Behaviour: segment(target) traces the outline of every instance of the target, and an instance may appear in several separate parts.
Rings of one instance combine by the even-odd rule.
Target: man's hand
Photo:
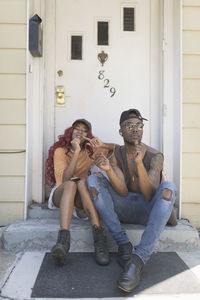
[[[80,143],[80,139],[76,138],[75,138],[71,141],[72,149],[73,150],[75,151],[73,152],[80,152],[81,150]]]
[[[95,137],[91,139],[87,137],[82,137],[87,141],[88,141],[87,145],[91,146],[93,148],[99,148],[103,146],[104,144],[99,138]]]
[[[105,171],[109,171],[111,168],[111,166],[109,160],[101,153],[99,153],[95,155],[95,159],[94,161],[97,166],[101,169]]]
[[[134,156],[136,163],[138,163],[142,162],[143,159],[145,155],[146,151],[147,150],[145,145],[142,143],[138,143],[138,141],[135,142],[135,147]]]

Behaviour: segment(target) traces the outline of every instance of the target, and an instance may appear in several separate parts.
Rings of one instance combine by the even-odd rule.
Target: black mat
[[[62,267],[56,267],[50,254],[46,253],[36,280],[31,297],[58,298],[86,298],[95,297],[99,298],[106,297],[121,297],[138,294],[168,294],[191,293],[196,293],[200,292],[200,282],[181,259],[175,252],[169,252],[165,253],[160,252],[152,255],[150,260],[146,265],[143,272],[142,280],[139,287],[133,292],[128,294],[118,289],[116,283],[122,270],[116,261],[116,254],[112,253],[111,256],[111,263],[107,266],[100,266],[95,263],[93,253],[68,253],[67,259],[65,265]]]

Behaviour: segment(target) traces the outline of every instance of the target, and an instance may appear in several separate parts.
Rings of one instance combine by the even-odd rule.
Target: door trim
[[[161,137],[162,137],[161,146],[163,152],[165,156],[165,172],[168,178],[176,183],[179,188],[179,196],[181,191],[181,105],[181,29],[181,0],[162,0],[161,14],[163,17],[163,31],[164,49],[162,57],[162,68],[161,72],[162,76],[161,96],[164,109],[160,112],[162,116]],[[55,117],[54,113],[55,93],[54,87],[55,81],[55,19],[56,11],[55,0],[34,0],[40,2],[41,10],[43,13],[44,49],[43,55],[46,63],[38,65],[36,77],[44,71],[44,85],[36,83],[30,80],[29,85],[32,84],[33,90],[36,88],[39,89],[39,100],[43,103],[42,107],[36,104],[31,90],[29,96],[33,101],[33,107],[39,115],[43,115],[43,125],[39,128],[34,129],[35,118],[29,123],[33,131],[37,145],[42,145],[36,150],[40,152],[32,158],[32,166],[34,166],[34,177],[27,173],[26,174],[29,183],[33,182],[36,183],[32,187],[32,194],[37,195],[35,201],[41,203],[44,193],[44,186],[40,175],[42,169],[44,175],[44,165],[49,147],[54,143],[54,123]],[[178,37],[178,50],[174,53],[173,51],[175,36]],[[37,59],[33,58],[33,68]],[[33,145],[33,139],[30,143],[31,148]],[[175,134],[170,134],[174,130],[176,130]],[[176,61],[175,67],[172,65]],[[176,80],[172,81],[172,76]],[[42,156],[38,163],[38,158]],[[41,143],[41,137],[44,137]],[[176,136],[180,137],[175,140]]]
[[[162,124],[162,148],[165,159],[164,166],[164,171],[168,179],[173,181],[177,185],[178,191],[178,196],[176,200],[176,205],[179,211],[178,210],[179,219],[181,216],[181,201],[182,179],[182,168],[181,164],[182,160],[182,97],[181,93],[182,87],[182,37],[181,33],[182,29],[181,19],[182,20],[182,0],[164,0],[163,2],[163,63],[162,80],[163,84],[162,93],[163,109],[162,113],[163,117]]]

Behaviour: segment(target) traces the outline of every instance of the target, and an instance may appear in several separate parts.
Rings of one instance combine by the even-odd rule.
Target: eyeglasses
[[[88,131],[87,129],[82,129],[78,127],[75,127],[74,129],[82,133],[86,134]]]
[[[129,123],[127,123],[122,126],[122,128],[126,128],[128,130],[134,130],[132,129],[142,130],[144,126],[144,124],[139,122],[135,124],[136,123],[127,122]]]

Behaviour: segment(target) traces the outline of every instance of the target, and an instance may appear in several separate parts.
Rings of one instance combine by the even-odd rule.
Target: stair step
[[[8,226],[3,232],[2,238],[3,246],[6,250],[17,252],[27,250],[49,250],[55,244],[59,227],[59,220],[54,218],[45,219],[41,219],[29,219],[25,221],[17,221]],[[186,220],[179,220],[179,224],[174,227],[166,226],[156,246],[155,251],[180,251],[178,250],[186,251],[195,250],[200,247],[198,231]],[[75,252],[90,252],[94,251],[93,244],[92,230],[89,221],[84,221],[73,217],[70,228],[71,234],[71,244],[70,251]],[[145,227],[141,225],[123,224],[123,226],[126,230],[130,240],[134,246],[138,244]],[[116,244],[108,232],[108,242],[110,251],[117,251],[117,247]]]
[[[59,209],[48,209],[47,202],[41,204],[37,204],[35,203],[30,205],[28,209],[28,219],[59,219],[60,214]]]

